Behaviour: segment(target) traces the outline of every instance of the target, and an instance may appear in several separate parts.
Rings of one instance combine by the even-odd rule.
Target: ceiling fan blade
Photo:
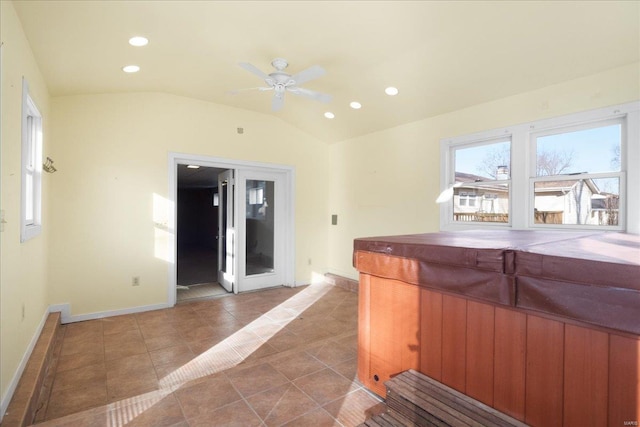
[[[324,103],[328,103],[332,101],[332,96],[330,95],[303,88],[295,86],[293,87],[288,87],[287,90],[293,94],[310,98]]]
[[[249,63],[243,63],[245,62],[237,64],[246,70],[256,75],[264,80],[265,80],[270,77],[269,76],[255,66]]]
[[[238,89],[232,90],[227,92],[228,94],[235,95],[246,92],[258,90],[256,91],[267,91],[275,89],[272,87],[254,87],[252,88],[248,88]]]
[[[313,66],[290,77],[294,80],[296,85],[302,84],[322,76],[327,73],[323,68],[317,65]]]

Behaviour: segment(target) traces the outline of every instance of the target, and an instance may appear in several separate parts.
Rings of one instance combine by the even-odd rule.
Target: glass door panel
[[[275,223],[275,213],[274,181],[246,179],[245,210],[246,244],[245,261],[245,268],[246,276],[268,273],[273,273],[274,269],[275,235],[274,227]]]
[[[238,275],[239,291],[242,292],[277,286],[285,285],[285,233],[286,227],[284,174],[272,172],[253,170],[239,170],[237,175],[239,228],[237,228],[238,260]]]

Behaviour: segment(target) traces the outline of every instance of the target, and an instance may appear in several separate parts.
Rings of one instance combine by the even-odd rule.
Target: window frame
[[[457,222],[453,220],[453,199],[440,204],[440,230],[453,230],[494,227],[516,229],[596,230],[601,231],[624,231],[636,234],[640,233],[640,168],[629,166],[640,164],[640,100],[629,103],[545,119],[441,140],[440,144],[441,160],[440,188],[443,194],[455,184],[455,149],[467,146],[486,144],[494,140],[511,138],[511,162],[509,186],[509,223]],[[534,188],[535,182],[563,177],[555,174],[552,178],[536,176],[536,152],[535,137],[603,126],[613,123],[621,123],[621,157],[620,172],[593,173],[577,175],[581,178],[620,178],[619,218],[617,226],[554,224],[535,224],[534,203]]]
[[[529,190],[530,202],[530,206],[535,206],[535,184],[540,182],[551,181],[556,181],[576,179],[588,179],[619,178],[619,191],[620,195],[618,209],[618,225],[612,226],[604,225],[582,224],[536,224],[534,211],[529,212],[529,228],[534,229],[543,229],[554,228],[567,229],[613,231],[624,231],[624,227],[626,215],[626,199],[627,195],[626,190],[625,174],[622,171],[613,173],[600,173],[572,175],[556,175],[533,178],[531,178]],[[574,214],[575,212],[571,210],[572,204],[568,213]]]
[[[450,144],[445,144],[445,140],[441,142],[441,159],[448,168],[441,168],[441,188],[443,192],[447,188],[453,188],[455,183],[455,150],[460,149],[469,148],[479,146],[484,146],[507,141],[508,139],[510,146],[510,165],[513,164],[513,139],[511,133],[506,129],[498,129],[477,134],[458,137],[455,141],[449,140]],[[454,221],[454,202],[455,196],[452,194],[450,203],[444,203],[440,204],[441,209],[440,214],[441,229],[471,228],[482,224],[482,227],[496,227],[503,228],[506,226],[511,226],[511,214],[509,214],[507,223],[501,222],[459,221]],[[488,186],[494,183],[503,183],[507,185],[509,195],[511,195],[513,178],[510,171],[509,179],[492,180],[475,183],[475,187],[480,188],[484,186]],[[512,201],[510,196],[508,202],[508,212],[510,213],[512,209]],[[450,228],[442,223],[444,219],[448,219],[448,224],[453,224]]]
[[[41,234],[42,228],[42,147],[43,143],[42,126],[42,117],[38,108],[29,93],[29,86],[27,80],[23,78],[22,97],[22,107],[21,142],[22,148],[21,159],[21,242],[25,242]],[[27,220],[27,202],[29,190],[31,190],[32,220]],[[27,178],[31,174],[31,189],[27,184]],[[33,157],[33,165],[31,165],[31,153]]]
[[[533,229],[559,228],[566,229],[590,229],[608,231],[624,231],[626,212],[625,208],[627,196],[625,192],[626,186],[626,177],[625,170],[628,163],[625,157],[627,141],[625,121],[625,116],[598,119],[572,125],[547,128],[530,133],[529,155],[530,187],[529,185],[530,206],[535,206],[535,184],[539,182],[568,180],[573,179],[592,179],[619,178],[619,188],[618,225],[613,226],[582,224],[536,224],[534,211],[530,209],[528,226]],[[601,128],[612,125],[620,125],[621,129],[620,152],[621,162],[619,171],[578,173],[573,174],[537,175],[537,138],[541,137]]]

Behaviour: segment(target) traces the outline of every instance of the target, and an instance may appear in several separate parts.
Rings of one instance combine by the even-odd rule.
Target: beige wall
[[[44,174],[43,181],[43,234],[20,244],[21,168],[21,134],[22,76],[26,78],[30,87],[30,92],[43,118],[45,156],[50,152],[50,121],[48,92],[11,2],[0,1],[0,39],[3,44],[2,51],[1,109],[0,126],[1,131],[0,200],[1,209],[5,211],[6,223],[0,237],[0,389],[4,401],[10,384],[29,345],[48,308],[47,287],[47,251],[48,235],[51,228],[49,196],[51,176]],[[24,319],[21,313],[24,304]]]
[[[353,239],[360,237],[415,233],[434,232],[439,230],[439,209],[435,202],[440,190],[440,142],[442,138],[457,136],[610,105],[640,100],[640,67],[637,63],[602,73],[460,110],[335,144],[330,147],[330,213],[339,215],[338,225],[329,228],[329,271],[352,278],[358,277],[352,266]]]
[[[312,271],[322,272],[326,269],[328,192],[326,181],[328,146],[274,117],[162,93],[137,93],[59,97],[52,99],[53,135],[56,145],[53,155],[58,170],[52,178],[52,237],[50,246],[50,304],[70,303],[72,316],[163,303],[167,301],[168,265],[156,255],[156,230],[153,223],[154,195],[168,198],[168,152],[176,152],[223,158],[292,165],[296,167],[296,281],[309,284]],[[140,276],[141,286],[131,287],[132,276]],[[236,127],[244,127],[244,134],[237,134]],[[310,257],[314,264],[307,265]]]
[[[153,223],[154,196],[166,199],[168,188],[168,152],[178,152],[233,159],[293,165],[296,169],[296,281],[309,283],[312,273],[328,271],[355,278],[351,262],[354,237],[438,231],[439,213],[435,200],[439,192],[439,141],[443,138],[640,99],[640,64],[633,65],[427,119],[328,146],[277,118],[167,94],[147,93],[73,96],[50,99],[11,2],[0,1],[0,37],[4,44],[2,63],[1,204],[6,213],[5,231],[0,236],[0,387],[3,398],[49,304],[71,303],[72,314],[85,314],[165,303],[168,277],[167,262],[156,256],[157,231]],[[43,234],[23,244],[19,243],[21,76],[27,76],[33,96],[44,117],[44,153],[54,158],[58,172],[44,176]],[[329,226],[329,214],[338,214],[338,226]],[[140,287],[131,287],[132,275],[141,277]],[[243,135],[236,134],[237,126],[246,129]]]

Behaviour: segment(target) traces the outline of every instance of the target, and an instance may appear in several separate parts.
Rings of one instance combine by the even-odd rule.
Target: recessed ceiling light
[[[360,109],[362,107],[361,103],[354,101],[350,103],[350,107],[354,109]]]
[[[187,168],[192,169],[198,169],[201,167],[198,165],[187,165]]]
[[[324,115],[327,119],[333,119],[335,117],[334,113],[330,112],[325,112]]]
[[[140,69],[140,67],[136,65],[129,65],[124,67],[123,66],[122,70],[127,73],[134,73],[139,71]]]
[[[136,36],[129,39],[129,44],[137,47],[146,46],[149,42],[147,38],[140,36]]]
[[[397,88],[393,87],[388,87],[385,89],[385,93],[390,96],[394,96],[398,94],[399,92]]]

